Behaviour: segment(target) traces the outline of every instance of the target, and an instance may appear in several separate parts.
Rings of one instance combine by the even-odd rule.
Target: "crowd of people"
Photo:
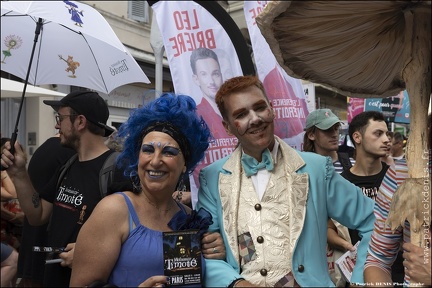
[[[348,132],[355,149],[354,155],[339,151],[340,119],[329,109],[316,109],[306,118],[303,151],[294,150],[275,134],[273,107],[261,82],[254,76],[238,76],[223,82],[212,99],[218,110],[226,134],[237,139],[238,145],[230,155],[199,170],[199,187],[195,206],[182,204],[182,196],[186,191],[184,182],[199,166],[212,140],[211,130],[203,117],[197,114],[197,103],[189,96],[166,93],[144,106],[133,110],[129,118],[108,141],[113,129],[106,125],[109,113],[106,103],[96,92],[73,92],[58,101],[43,101],[56,111],[56,128],[60,133],[37,148],[27,168],[27,155],[17,141],[12,155],[10,139],[2,140],[1,158],[2,174],[2,203],[15,199],[21,209],[5,219],[24,228],[18,248],[2,240],[1,286],[14,286],[18,276],[22,286],[163,287],[172,284],[164,271],[164,232],[194,229],[198,231],[201,249],[200,286],[219,287],[292,287],[297,286],[346,287],[351,284],[371,286],[399,286],[413,284],[431,285],[430,241],[421,248],[409,242],[409,222],[393,231],[386,222],[395,190],[408,176],[404,148],[407,140],[399,133],[391,133],[382,113],[373,111],[362,112],[352,119]],[[334,261],[347,251],[357,254],[350,280],[342,274]],[[51,247],[51,253],[33,252],[34,247]],[[207,54],[194,61],[211,57]],[[198,83],[199,73],[194,71]]]

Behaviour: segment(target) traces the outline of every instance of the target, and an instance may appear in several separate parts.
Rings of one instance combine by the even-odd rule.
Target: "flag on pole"
[[[304,130],[306,118],[309,113],[306,102],[306,99],[302,85],[301,80],[289,76],[279,65],[268,44],[262,35],[256,23],[255,18],[264,8],[267,4],[267,1],[244,1],[244,12],[251,40],[253,51],[258,77],[262,81],[268,97],[273,106],[275,113],[275,134],[281,138],[288,144],[293,147],[300,150],[302,149]]]
[[[206,166],[230,154],[234,149],[237,143],[237,139],[227,134],[222,124],[222,120],[214,98],[217,91],[224,81],[233,77],[243,75],[240,63],[234,46],[227,33],[211,13],[194,1],[159,1],[152,5],[162,36],[176,94],[183,94],[191,96],[197,104],[197,113],[203,117],[209,127],[214,138],[206,152],[205,159],[198,165],[190,179],[192,192],[196,192],[199,184],[198,179],[199,171]],[[196,203],[196,193],[192,193],[192,205]]]

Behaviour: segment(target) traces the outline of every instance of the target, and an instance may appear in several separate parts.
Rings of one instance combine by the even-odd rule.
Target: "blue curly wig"
[[[182,95],[178,95],[171,93],[166,93],[141,108],[133,110],[128,120],[120,126],[118,133],[118,137],[124,141],[124,148],[117,160],[117,165],[124,169],[124,175],[129,177],[137,176],[137,169],[140,150],[145,131],[152,125],[158,122],[168,122],[187,140],[188,154],[186,161],[186,173],[191,174],[199,162],[204,158],[205,152],[208,148],[211,135],[209,128],[201,116],[196,115],[196,103],[190,96]]]

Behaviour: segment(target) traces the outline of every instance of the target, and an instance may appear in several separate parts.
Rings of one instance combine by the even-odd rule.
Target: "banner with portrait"
[[[262,35],[256,23],[255,18],[266,6],[268,1],[244,1],[244,12],[251,40],[256,67],[259,79],[263,82],[264,87],[275,112],[275,134],[281,138],[292,147],[300,150],[302,149],[304,130],[306,118],[309,113],[304,92],[301,81],[290,76],[280,67],[268,44]]]
[[[231,154],[237,143],[237,139],[227,134],[222,124],[222,118],[216,105],[214,99],[216,92],[225,80],[237,76],[243,75],[236,51],[228,35],[218,21],[205,8],[193,1],[159,1],[152,6],[162,37],[173,81],[175,92],[179,94],[185,94],[191,96],[197,104],[197,112],[203,117],[210,129],[214,138],[206,154],[205,159],[199,164],[190,180],[192,191],[196,191],[198,184],[198,174],[201,169],[219,159]],[[196,199],[192,199],[194,204]]]

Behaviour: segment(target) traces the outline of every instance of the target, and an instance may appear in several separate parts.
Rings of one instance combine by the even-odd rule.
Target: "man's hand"
[[[178,199],[180,191],[175,191],[172,195],[173,199],[180,200],[178,201],[190,207],[191,207],[191,192],[189,191],[182,191],[182,194],[180,199]]]
[[[64,267],[68,267],[72,269],[73,259],[74,253],[75,243],[69,243],[65,248],[65,252],[60,253],[59,256],[63,261],[59,264]]]
[[[203,256],[208,259],[217,259],[224,260],[226,256],[225,246],[223,240],[221,236],[218,232],[208,232],[203,235],[203,237],[201,242],[202,244],[202,248]]]
[[[14,218],[9,221],[18,226],[22,226],[24,225],[24,221],[25,215],[23,212],[17,212],[14,217]]]
[[[12,179],[18,172],[26,172],[26,165],[27,159],[26,155],[18,141],[15,142],[15,156],[10,153],[11,146],[9,141],[4,144],[4,148],[1,152],[1,166],[8,170],[8,174]]]
[[[410,278],[410,283],[418,283],[422,285],[429,286],[431,285],[431,248],[421,248],[411,243],[404,243],[402,247],[404,250],[403,257],[404,259],[403,264],[405,268],[405,272]]]

